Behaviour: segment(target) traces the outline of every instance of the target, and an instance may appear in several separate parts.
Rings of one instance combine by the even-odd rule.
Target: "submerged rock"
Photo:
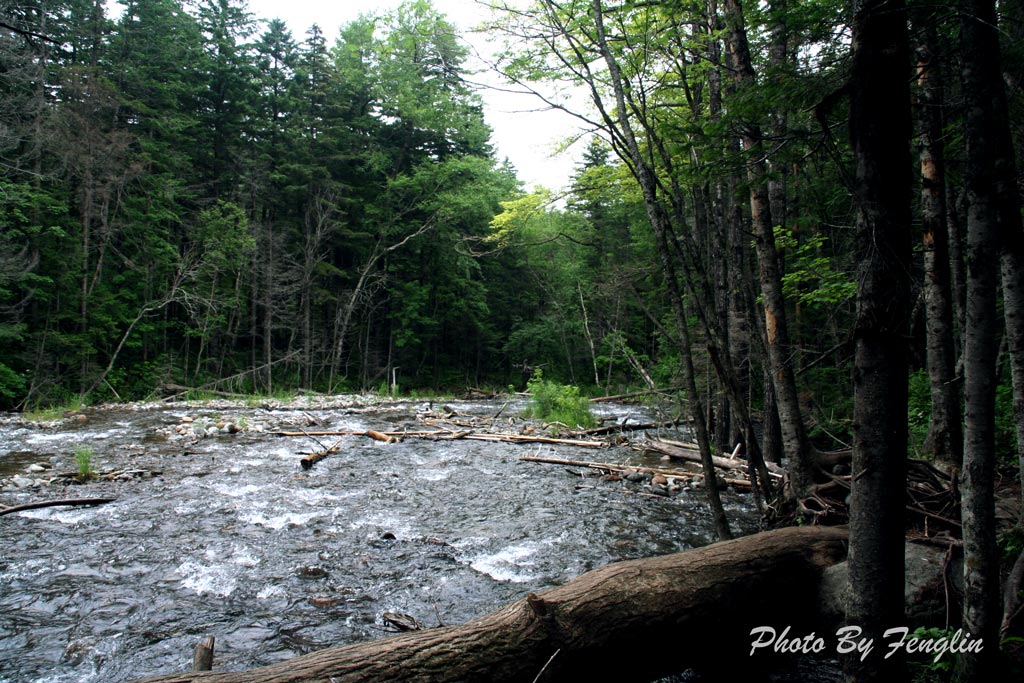
[[[323,567],[315,566],[305,566],[299,568],[296,573],[299,578],[310,580],[317,580],[326,578],[328,576],[328,572]]]

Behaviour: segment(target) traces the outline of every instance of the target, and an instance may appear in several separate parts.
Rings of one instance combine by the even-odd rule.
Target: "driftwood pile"
[[[948,539],[961,537],[959,506],[958,474],[955,470],[949,473],[940,470],[927,461],[911,458],[908,462],[907,481],[907,528],[916,532],[915,537],[922,538],[940,537]],[[822,516],[824,522],[840,524],[848,522],[848,498],[855,474],[829,475],[830,480],[819,487],[816,493],[816,500],[823,505]]]
[[[544,431],[548,426],[526,425],[516,432],[500,431],[495,428],[512,426],[515,422],[498,423],[502,410],[488,418],[461,415],[445,407],[439,413],[422,415],[418,418],[424,429],[381,430],[280,430],[269,433],[281,437],[304,437],[312,440],[321,448],[303,454],[300,464],[303,469],[309,469],[325,458],[341,451],[344,437],[363,437],[386,443],[396,443],[411,438],[438,441],[471,440],[527,444],[544,444],[596,449],[606,448],[613,445],[628,446],[645,453],[660,453],[664,459],[680,462],[680,467],[656,468],[604,462],[525,456],[520,459],[526,462],[535,462],[594,469],[609,475],[642,474],[650,477],[686,482],[695,480],[698,486],[703,475],[699,467],[700,458],[695,444],[646,437],[633,442],[626,437],[627,433],[677,426],[677,422],[629,422],[569,432],[564,436],[551,435]],[[715,463],[720,471],[719,482],[721,486],[732,486],[739,489],[750,489],[750,482],[746,475],[747,461],[737,457],[739,445],[731,456],[715,457]],[[329,446],[320,439],[334,437],[335,441]],[[781,479],[781,471],[778,467],[772,476]]]
[[[664,467],[646,467],[602,460],[523,456],[522,461],[592,469],[612,478],[630,478],[641,474],[648,481],[703,485],[697,444],[652,437],[648,430],[678,426],[678,421],[625,423],[571,431],[563,425],[557,425],[558,437],[547,432],[549,425],[526,425],[513,432],[508,429],[516,426],[515,421],[501,418],[504,406],[490,417],[464,416],[447,407],[418,417],[421,428],[386,431],[364,430],[311,431],[305,430],[270,432],[281,437],[306,437],[314,440],[321,448],[305,454],[300,463],[306,470],[340,449],[344,437],[359,436],[390,443],[412,438],[438,441],[473,440],[512,443],[534,443],[600,449],[615,445],[629,447],[647,454],[656,454],[672,465]],[[907,504],[908,526],[924,538],[957,539],[960,535],[956,473],[945,473],[924,460],[910,460],[908,466]],[[818,454],[818,466],[821,482],[807,507],[817,506],[817,524],[846,524],[849,518],[848,499],[852,478],[849,472],[851,451]],[[749,461],[740,456],[738,444],[733,453],[722,453],[713,458],[720,487],[750,490]],[[767,463],[773,490],[784,493],[785,469],[777,463]],[[772,526],[793,523],[785,514],[772,515],[774,506],[769,505],[767,516]],[[320,442],[321,437],[337,437],[332,446]],[[637,432],[644,432],[641,438],[630,437]]]

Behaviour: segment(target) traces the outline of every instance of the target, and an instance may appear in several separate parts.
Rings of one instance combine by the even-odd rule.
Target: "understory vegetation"
[[[542,370],[537,369],[526,385],[531,398],[525,416],[551,423],[559,423],[568,427],[586,429],[594,426],[597,422],[590,411],[588,397],[581,395],[578,387],[554,382],[544,378]]]

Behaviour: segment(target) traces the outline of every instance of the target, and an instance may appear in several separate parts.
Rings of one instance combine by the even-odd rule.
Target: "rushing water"
[[[190,405],[148,405],[92,411],[54,425],[28,425],[14,415],[0,419],[0,505],[58,498],[116,496],[117,501],[96,507],[35,509],[0,517],[0,683],[114,682],[187,669],[196,643],[205,635],[216,636],[216,670],[236,670],[266,664],[325,647],[387,635],[385,611],[411,615],[428,627],[467,621],[537,589],[558,585],[607,562],[684,550],[710,542],[710,517],[699,490],[664,498],[643,495],[646,484],[602,480],[561,466],[519,461],[523,454],[658,466],[658,461],[622,446],[597,450],[549,445],[407,439],[395,444],[358,437],[279,438],[266,433],[279,428],[312,430],[423,429],[416,413],[431,407],[411,401],[377,405],[354,397],[300,406]],[[54,475],[75,470],[74,450],[91,447],[97,471],[129,470],[121,479],[76,485]],[[757,525],[747,496],[729,492],[723,497],[735,528],[748,533]],[[309,470],[299,468],[299,452],[336,444],[342,448]],[[493,416],[503,404],[452,402],[447,405],[462,415]],[[631,406],[601,406],[605,418],[652,419]],[[522,426],[513,404],[495,422],[505,429]]]

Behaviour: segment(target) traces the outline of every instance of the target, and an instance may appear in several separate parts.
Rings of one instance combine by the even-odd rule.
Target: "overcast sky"
[[[577,130],[575,119],[561,112],[538,110],[540,103],[532,97],[484,90],[485,116],[494,133],[492,138],[499,159],[509,158],[528,190],[539,184],[555,190],[563,188],[572,174],[583,145],[577,145],[567,153],[552,157],[555,147]],[[248,0],[249,9],[257,18],[267,20],[278,18],[286,21],[296,41],[304,39],[308,28],[315,23],[319,25],[331,46],[337,36],[339,27],[365,13],[382,13],[396,8],[403,0]],[[490,12],[473,0],[433,0],[433,5],[462,30],[463,37],[476,51],[487,51],[482,38],[469,32],[486,18]],[[498,84],[497,76],[480,73],[473,79]],[[474,70],[483,68],[482,64],[470,64]]]

